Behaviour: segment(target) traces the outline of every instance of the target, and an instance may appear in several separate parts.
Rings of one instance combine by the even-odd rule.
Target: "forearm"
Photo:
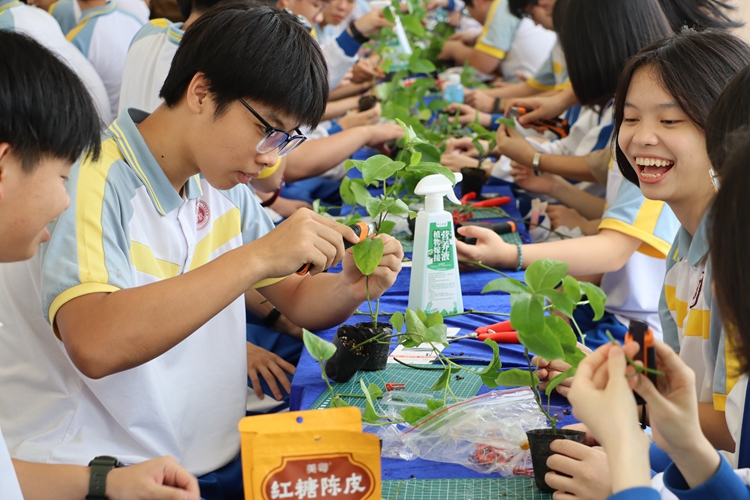
[[[673,451],[669,453],[670,457],[690,488],[694,488],[703,484],[711,478],[717,471],[721,462],[721,458],[712,445],[704,436],[694,436],[693,439],[687,439],[684,444],[691,445],[687,448]]]
[[[492,97],[498,97],[502,99],[534,96],[540,94],[540,91],[525,82],[521,82],[503,86],[501,87],[484,90],[483,92]]]
[[[648,442],[645,436],[638,436],[633,439],[626,438],[618,439],[617,443],[605,447],[612,481],[612,494],[631,488],[651,486],[651,477],[648,456]]]
[[[76,367],[89,378],[99,378],[141,365],[161,355],[181,342],[239,297],[254,284],[268,277],[263,274],[262,264],[252,257],[252,250],[246,245],[192,271],[148,285],[119,290],[108,294],[96,293],[78,297],[64,304],[58,312],[55,321],[66,349]]]
[[[47,500],[51,499],[60,500],[81,500],[85,498],[88,492],[90,476],[90,471],[89,467],[70,465],[59,465],[35,463],[12,459],[13,465],[21,487],[24,500]]]
[[[494,57],[473,48],[469,48],[469,52],[466,61],[480,72],[490,75],[494,73],[499,67],[500,60]]]
[[[329,328],[341,324],[350,317],[362,303],[361,299],[354,297],[349,289],[342,283],[341,274],[321,273],[314,276],[308,276],[303,279],[293,277],[275,285],[259,290],[264,296],[277,305],[278,310],[293,323],[309,330],[319,330]]]
[[[540,171],[554,174],[562,176],[568,179],[591,182],[597,182],[596,178],[593,176],[584,156],[564,155],[555,155],[543,153],[540,158],[539,167]]]
[[[371,87],[372,82],[368,81],[360,83],[351,83],[344,85],[340,85],[331,91],[329,95],[329,102],[336,101],[353,96],[359,97],[359,94]]]
[[[274,306],[255,289],[250,289],[245,292],[245,304],[248,311],[259,318],[263,318],[269,314]]]
[[[579,189],[562,178],[556,178],[554,187],[549,194],[565,205],[576,210],[584,217],[590,220],[601,218],[604,212],[605,204],[605,200]]]
[[[730,433],[727,425],[725,413],[715,409],[712,403],[699,403],[698,406],[701,428],[705,436],[714,448],[727,451],[734,452],[736,444]]]
[[[333,101],[329,100],[327,104],[326,109],[321,121],[337,118],[343,115],[348,111],[357,108],[358,104],[358,97],[354,96],[355,97],[349,97]]]
[[[287,156],[286,179],[288,183],[316,176],[321,174],[348,158],[369,141],[368,127],[356,127],[351,129],[342,131],[332,136],[305,142]]]
[[[620,270],[641,244],[639,239],[618,232],[604,229],[598,235],[549,242],[523,245],[523,267],[526,268],[531,263],[541,259],[552,258],[569,264],[568,273],[575,276],[612,272]]]
[[[586,236],[593,236],[599,233],[598,227],[601,222],[601,218],[593,219],[581,224],[580,228],[582,233]]]

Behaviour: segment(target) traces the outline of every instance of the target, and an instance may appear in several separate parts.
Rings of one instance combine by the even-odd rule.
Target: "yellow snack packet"
[[[272,500],[289,499],[294,500],[328,498],[340,500],[381,500],[381,480],[380,447],[377,436],[361,432],[361,412],[356,408],[336,408],[332,409],[294,412],[248,417],[240,422],[243,474],[246,500]]]

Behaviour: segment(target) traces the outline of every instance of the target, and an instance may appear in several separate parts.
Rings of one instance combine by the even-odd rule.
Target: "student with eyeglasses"
[[[322,115],[328,90],[325,62],[316,42],[291,15],[265,7],[234,6],[205,14],[185,33],[161,92],[166,103],[151,114],[126,108],[107,131],[99,160],[85,159],[71,170],[68,185],[72,205],[54,224],[42,258],[42,312],[54,328],[38,340],[67,355],[47,358],[43,349],[18,361],[49,375],[49,382],[33,383],[15,395],[35,402],[35,412],[48,416],[45,427],[19,426],[25,434],[12,436],[18,458],[85,464],[103,451],[129,465],[169,454],[198,478],[203,499],[243,499],[238,422],[246,414],[247,364],[245,330],[245,292],[254,287],[295,323],[310,329],[328,328],[347,319],[367,297],[366,282],[343,243],[357,239],[352,229],[303,209],[275,228],[244,184],[302,141],[297,129],[315,126]],[[404,254],[397,240],[381,234],[385,254],[369,281],[369,297],[379,297],[395,280]],[[313,265],[308,276],[294,274],[305,262]],[[342,273],[323,272],[343,260]]]

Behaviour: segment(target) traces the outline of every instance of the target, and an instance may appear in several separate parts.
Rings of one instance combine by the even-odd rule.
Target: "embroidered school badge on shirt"
[[[199,199],[196,205],[196,217],[197,229],[201,230],[206,227],[210,219],[210,209],[207,203],[203,200]]]

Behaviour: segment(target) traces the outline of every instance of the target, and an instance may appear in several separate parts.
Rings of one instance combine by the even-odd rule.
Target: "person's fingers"
[[[277,400],[282,400],[282,394],[278,386],[276,377],[272,373],[267,366],[263,365],[258,367],[258,371],[260,375],[265,381],[273,396]]]
[[[488,239],[495,234],[491,229],[479,227],[480,226],[463,226],[458,229],[458,233],[466,237],[473,237],[477,239],[479,244],[479,240],[483,241]]]
[[[538,368],[543,368],[548,366],[549,362],[545,359],[539,356],[535,356],[533,357],[532,358],[532,365]]]
[[[566,385],[567,381],[565,381],[557,386],[555,389],[556,392],[562,396],[566,398],[568,398],[570,394],[571,390],[571,386]]]
[[[557,490],[559,491],[555,491],[552,495],[553,500],[581,500],[580,497],[562,490]]]
[[[570,440],[562,439],[558,439],[551,442],[550,449],[559,456],[563,456],[578,461],[582,461],[588,456],[590,449],[587,445]],[[555,468],[555,470],[560,470],[562,473],[567,471]]]
[[[279,358],[274,362],[269,363],[268,368],[271,373],[276,380],[280,384],[287,394],[289,394],[291,390],[291,383],[285,371],[281,367],[279,361],[284,361]]]
[[[258,398],[262,400],[265,396],[262,389],[256,368],[248,368],[248,375],[250,379],[253,390]]]
[[[163,472],[163,482],[165,486],[174,488],[183,495],[174,498],[184,499],[186,498],[197,500],[200,496],[200,491],[196,477],[180,465],[171,457],[164,457]]]
[[[563,492],[572,490],[576,489],[576,483],[574,478],[567,477],[553,472],[548,472],[545,476],[545,480],[550,488],[552,488],[557,491],[561,491]],[[574,495],[573,498],[577,498]],[[549,465],[549,459],[548,462]]]
[[[461,241],[456,240],[456,248],[458,255],[458,259],[462,260],[477,261],[479,258],[480,253],[479,252],[475,245],[469,245]]]

